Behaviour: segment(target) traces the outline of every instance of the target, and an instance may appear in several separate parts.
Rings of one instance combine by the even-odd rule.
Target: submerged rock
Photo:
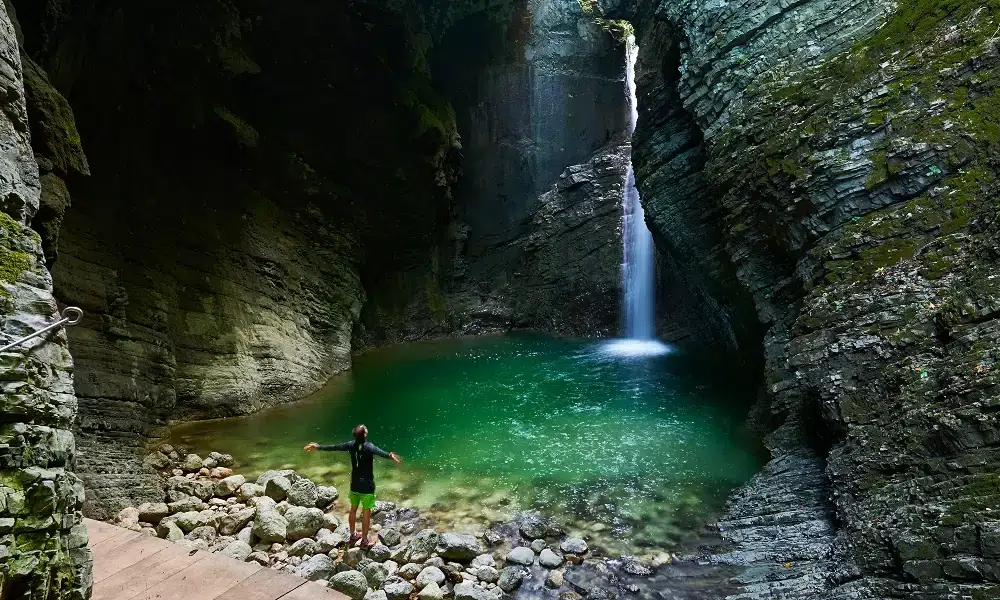
[[[549,569],[553,569],[559,567],[563,562],[563,558],[548,548],[544,548],[541,552],[538,559],[540,565]]]
[[[561,543],[560,547],[563,552],[579,555],[585,554],[589,549],[586,541],[581,538],[568,538]]]

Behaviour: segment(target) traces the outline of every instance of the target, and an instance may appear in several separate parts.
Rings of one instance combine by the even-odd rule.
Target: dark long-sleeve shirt
[[[389,459],[391,454],[369,442],[360,444],[355,441],[350,441],[339,444],[331,445],[319,445],[317,450],[326,451],[346,451],[350,453],[352,466],[351,491],[363,494],[375,493],[375,486],[373,468],[373,457],[377,455]]]

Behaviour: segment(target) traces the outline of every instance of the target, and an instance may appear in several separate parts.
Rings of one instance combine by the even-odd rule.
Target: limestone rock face
[[[22,582],[24,596],[81,600],[90,595],[92,558],[82,520],[83,489],[74,472],[74,436],[70,429],[77,416],[77,401],[73,389],[72,363],[64,333],[60,331],[13,349],[1,356],[0,411],[4,416],[3,452],[0,458],[0,474],[4,482],[0,489],[0,519],[16,527],[5,535],[2,546],[5,582],[16,578]],[[14,29],[5,3],[0,5],[0,167],[0,341],[2,345],[48,325],[59,317],[39,235],[26,225],[38,209],[41,186],[38,167],[29,139],[28,113],[25,103],[24,73]]]

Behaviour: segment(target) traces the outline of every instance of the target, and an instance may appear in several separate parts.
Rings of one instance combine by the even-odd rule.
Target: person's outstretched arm
[[[369,442],[366,442],[367,449],[374,454],[382,457],[390,459],[397,463],[401,462],[402,458],[394,452],[388,452],[380,448]]]
[[[328,445],[321,445],[315,442],[309,442],[304,448],[305,451],[310,452],[318,450],[323,451],[349,451],[354,442],[345,442],[340,444]]]

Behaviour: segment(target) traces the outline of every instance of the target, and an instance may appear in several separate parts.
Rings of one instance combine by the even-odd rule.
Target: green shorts
[[[365,509],[375,509],[376,495],[373,493],[364,494],[350,491],[349,496],[350,503],[352,507],[361,506]]]

